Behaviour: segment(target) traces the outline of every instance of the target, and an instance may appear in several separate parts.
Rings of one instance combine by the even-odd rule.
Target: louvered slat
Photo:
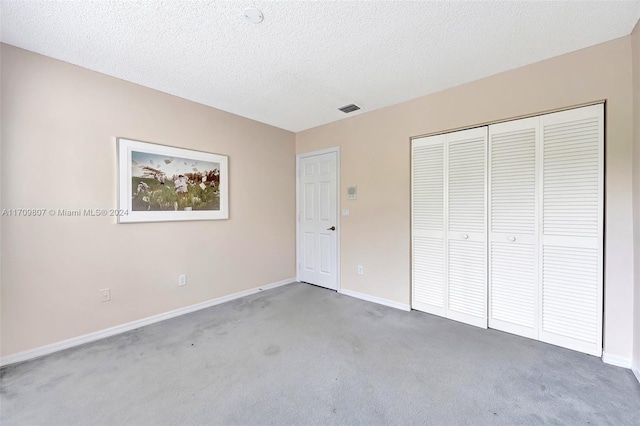
[[[536,148],[536,128],[527,128],[522,130],[493,134],[490,139],[491,149],[490,167],[491,183],[490,201],[491,205],[491,231],[504,233],[535,234],[535,199],[536,181],[535,170]],[[512,201],[514,196],[518,196],[519,204]]]
[[[537,277],[536,262],[536,253],[537,249],[535,245],[523,244],[516,245],[508,243],[501,243],[491,242],[491,318],[497,320],[519,325],[533,330],[537,329],[536,318]]]
[[[413,301],[422,304],[426,304],[440,308],[444,308],[444,241],[432,238],[414,237],[413,252]]]
[[[486,271],[485,248],[484,243],[478,242],[450,240],[448,254],[449,273],[448,306],[449,310],[479,318],[485,317],[486,307]]]
[[[596,324],[598,316],[598,282],[597,271],[598,253],[597,249],[545,246],[543,252],[543,310],[542,322],[543,330],[549,332],[591,343],[596,343],[598,330]]]
[[[553,124],[544,126],[543,189],[543,235],[598,237],[599,227],[599,135],[598,117]]]
[[[442,231],[444,227],[444,173],[443,169],[444,163],[443,152],[444,148],[442,144],[413,147],[413,227],[417,230],[435,230]]]
[[[448,222],[450,231],[471,232],[484,232],[485,220],[485,139],[481,137],[475,137],[449,143],[448,176]]]

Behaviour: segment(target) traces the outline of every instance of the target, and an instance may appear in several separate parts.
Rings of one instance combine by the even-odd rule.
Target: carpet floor
[[[598,358],[493,330],[484,330],[419,312],[406,312],[366,302],[306,284],[294,283],[54,354],[0,369],[0,422],[4,425],[375,425],[582,424],[640,425],[640,385],[630,370],[607,365]]]

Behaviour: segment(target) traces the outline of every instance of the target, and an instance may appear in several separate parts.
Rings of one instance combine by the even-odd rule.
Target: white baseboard
[[[0,367],[11,364],[24,361],[101,339],[132,330],[148,325],[220,304],[226,302],[291,283],[295,282],[296,278],[289,278],[284,280],[221,297],[156,315],[94,332],[25,351],[10,355],[0,358]]]
[[[386,299],[368,295],[350,290],[344,289],[340,289],[339,293],[352,297],[375,303],[387,306],[405,311],[409,311],[411,310],[409,305],[393,301]]]
[[[635,365],[632,365],[632,372],[633,372],[635,376],[639,383],[640,381],[640,367]]]
[[[602,361],[605,363],[616,366],[630,369],[632,367],[632,363],[631,359],[626,358],[618,356],[610,355],[604,352],[603,351],[602,357]]]

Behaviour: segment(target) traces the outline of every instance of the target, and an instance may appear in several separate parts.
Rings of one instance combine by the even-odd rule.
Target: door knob
[[[509,241],[514,242],[516,241],[516,237],[514,236],[510,236],[509,239]]]
[[[333,226],[327,229],[328,230],[335,231],[336,230],[335,226]]]
[[[469,237],[469,235],[467,234],[463,234],[462,237],[464,239],[468,239]]]

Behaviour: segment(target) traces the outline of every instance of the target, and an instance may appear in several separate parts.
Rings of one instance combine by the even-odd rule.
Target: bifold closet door
[[[445,207],[444,202],[445,196],[445,134],[412,140],[412,307],[418,310],[445,317]]]
[[[488,248],[489,268],[489,327],[531,338],[538,339],[539,294],[538,271],[538,223],[537,214],[538,206],[536,186],[537,178],[537,148],[539,144],[539,116],[489,126],[489,244]]]
[[[487,328],[487,270],[486,247],[486,190],[487,126],[446,134],[446,190],[445,194],[446,218],[446,269],[445,273],[446,285],[446,317],[483,328]]]
[[[542,234],[539,254],[542,264],[540,271],[541,287],[541,299],[540,340],[600,357],[602,350],[603,239],[604,147],[604,105],[602,104],[541,116],[542,140],[542,174],[539,195],[542,199]]]
[[[598,356],[602,354],[604,166],[604,104],[591,106],[478,128],[414,140],[412,147],[412,308],[481,327],[490,327]]]
[[[412,140],[412,308],[485,328],[487,327],[486,234],[486,154],[487,127],[474,129]]]

